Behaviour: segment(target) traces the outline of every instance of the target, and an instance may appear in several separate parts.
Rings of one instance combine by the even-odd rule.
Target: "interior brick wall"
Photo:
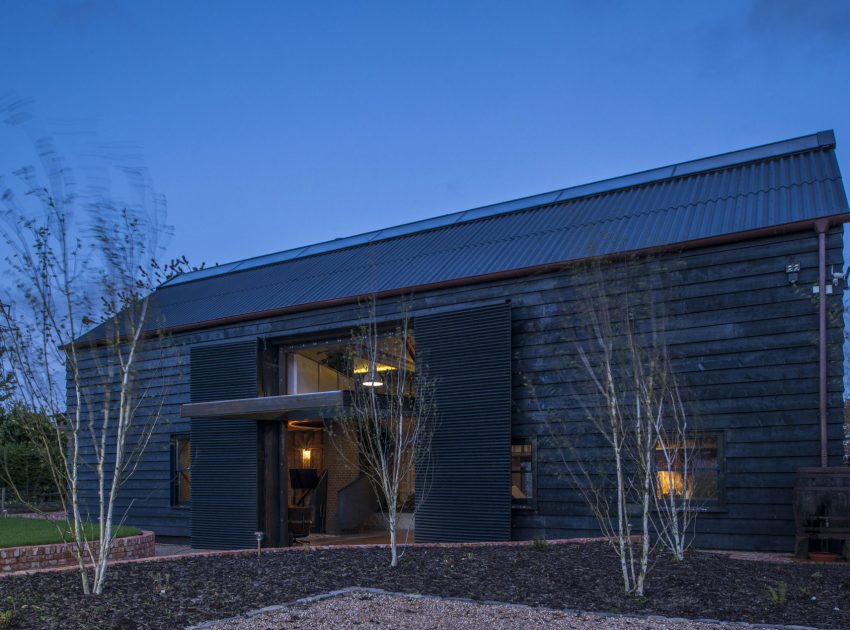
[[[358,458],[356,445],[351,441],[347,440],[341,435],[334,436],[326,435],[325,440],[324,456],[328,474],[328,489],[326,519],[326,531],[329,535],[342,533],[339,527],[337,516],[338,512],[338,500],[337,495],[338,491],[358,478],[360,472],[349,462],[356,462]]]

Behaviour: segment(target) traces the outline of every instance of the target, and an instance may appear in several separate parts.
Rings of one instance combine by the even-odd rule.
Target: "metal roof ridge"
[[[207,278],[284,262],[294,259],[348,248],[475,220],[529,209],[542,205],[546,205],[648,184],[675,178],[722,169],[822,148],[835,148],[834,130],[825,130],[816,133],[742,149],[579,185],[441,215],[358,234],[235,261],[179,275],[159,285],[164,288]]]
[[[626,214],[621,216],[587,220],[581,223],[553,228],[548,228],[523,234],[526,237],[583,228],[592,225],[615,222],[623,218],[632,218],[654,214],[665,213],[691,207],[703,202],[694,203],[690,202]],[[818,180],[804,181],[799,184],[780,186],[714,198],[711,202],[723,202],[731,199],[752,196],[790,188],[790,187],[814,183],[818,181],[836,181],[832,180]],[[468,245],[457,245],[440,250],[435,253],[444,253],[448,251],[458,251],[510,240],[516,236],[504,236]],[[434,251],[426,253],[420,253],[385,262],[372,264],[375,268],[389,264],[393,265],[406,264],[431,255]],[[222,291],[228,295],[250,292],[255,290],[281,286],[280,281],[273,281],[265,284],[232,290]],[[318,273],[313,273],[306,277],[312,280],[321,278],[335,274],[338,270],[331,270]],[[183,303],[202,301],[204,297],[183,300]]]

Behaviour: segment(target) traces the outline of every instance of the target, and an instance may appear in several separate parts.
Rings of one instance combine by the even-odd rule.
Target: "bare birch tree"
[[[102,594],[115,531],[126,515],[115,513],[120,491],[135,471],[157,424],[165,383],[153,373],[146,374],[144,388],[138,378],[143,353],[149,353],[153,365],[161,342],[151,315],[150,292],[165,275],[180,268],[180,262],[161,267],[155,261],[162,251],[164,199],[152,193],[143,168],[117,165],[128,191],[135,194],[132,204],[116,203],[105,188],[78,190],[70,170],[60,161],[50,140],[37,139],[41,167],[18,170],[18,188],[10,185],[3,193],[2,235],[11,253],[6,258],[4,301],[0,307],[0,321],[5,367],[14,377],[15,395],[31,410],[50,421],[28,427],[32,441],[54,455],[48,461],[67,521],[66,526],[73,542],[84,593]],[[143,403],[153,411],[141,417],[137,411]]]
[[[579,401],[592,435],[601,440],[605,454],[600,462],[589,462],[583,444],[569,436],[568,419],[544,409],[545,403],[538,398],[551,435],[573,483],[594,516],[603,535],[610,540],[620,562],[621,574],[625,593],[643,596],[652,552],[657,543],[669,548],[676,558],[682,558],[695,515],[690,506],[691,494],[680,483],[669,492],[660,492],[659,477],[669,482],[683,474],[690,484],[689,470],[681,471],[683,453],[696,442],[669,356],[663,319],[646,283],[619,277],[613,269],[592,268],[588,271],[590,280],[575,331],[574,355],[579,359],[570,366],[570,380],[576,383],[575,399]],[[646,292],[641,304],[630,296],[637,287]],[[667,458],[665,470],[658,469],[661,457]],[[613,294],[612,284],[626,288]],[[587,380],[589,392],[578,382]]]
[[[656,418],[655,430],[656,436],[656,490],[654,494],[655,529],[662,545],[669,550],[677,561],[684,561],[684,555],[692,540],[693,531],[700,507],[696,504],[695,469],[700,461],[700,451],[695,429],[696,425],[683,402],[679,385],[670,365],[669,357],[665,351],[664,358],[666,369],[663,374],[665,379],[662,397],[666,402],[663,415]]]
[[[340,410],[331,427],[333,434],[357,444],[357,459],[334,438],[334,444],[341,456],[366,476],[378,498],[390,537],[391,567],[397,567],[399,558],[398,545],[399,505],[404,499],[402,492],[413,486],[414,475],[424,475],[426,471],[416,469],[417,464],[427,461],[424,455],[430,447],[434,419],[433,388],[425,374],[414,370],[415,350],[411,322],[403,306],[401,318],[394,328],[386,330],[379,327],[375,314],[375,299],[369,301],[366,321],[354,334],[348,350],[348,359],[354,379],[350,405]]]
[[[650,525],[660,545],[668,550],[677,561],[682,561],[686,550],[692,539],[692,532],[699,509],[695,503],[694,472],[700,456],[695,424],[682,399],[682,393],[672,363],[666,337],[666,327],[661,307],[651,299],[645,307],[645,331],[638,336],[631,322],[625,327],[628,353],[632,363],[631,373],[635,374],[634,391],[636,401],[647,415],[648,428],[643,432],[636,430],[641,476],[652,490],[641,497],[652,499],[651,510],[644,511],[651,519],[642,525],[645,532]]]
[[[654,455],[654,425],[651,405],[653,396],[652,370],[643,364],[627,309],[618,309],[602,296],[593,301],[594,308],[587,311],[589,339],[577,348],[580,362],[595,391],[594,403],[586,407],[587,418],[607,444],[614,469],[613,488],[607,475],[592,474],[573,453],[568,468],[595,517],[604,536],[610,540],[619,559],[625,593],[643,596],[652,545],[649,526],[654,485],[651,470],[651,462]],[[633,506],[637,506],[639,527],[636,531],[633,525]]]

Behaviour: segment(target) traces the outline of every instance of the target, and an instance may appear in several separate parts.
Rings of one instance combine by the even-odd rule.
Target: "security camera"
[[[832,266],[830,270],[832,280],[832,284],[836,287],[840,287],[844,283],[846,289],[846,285],[845,281],[847,277],[848,271],[840,271],[836,272]]]

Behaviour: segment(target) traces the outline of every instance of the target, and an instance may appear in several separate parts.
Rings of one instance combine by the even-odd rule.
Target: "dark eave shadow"
[[[282,420],[314,418],[334,418],[344,408],[349,406],[351,393],[347,391],[329,391],[323,392],[204,402],[190,403],[181,405],[180,412],[181,417],[259,420]]]

